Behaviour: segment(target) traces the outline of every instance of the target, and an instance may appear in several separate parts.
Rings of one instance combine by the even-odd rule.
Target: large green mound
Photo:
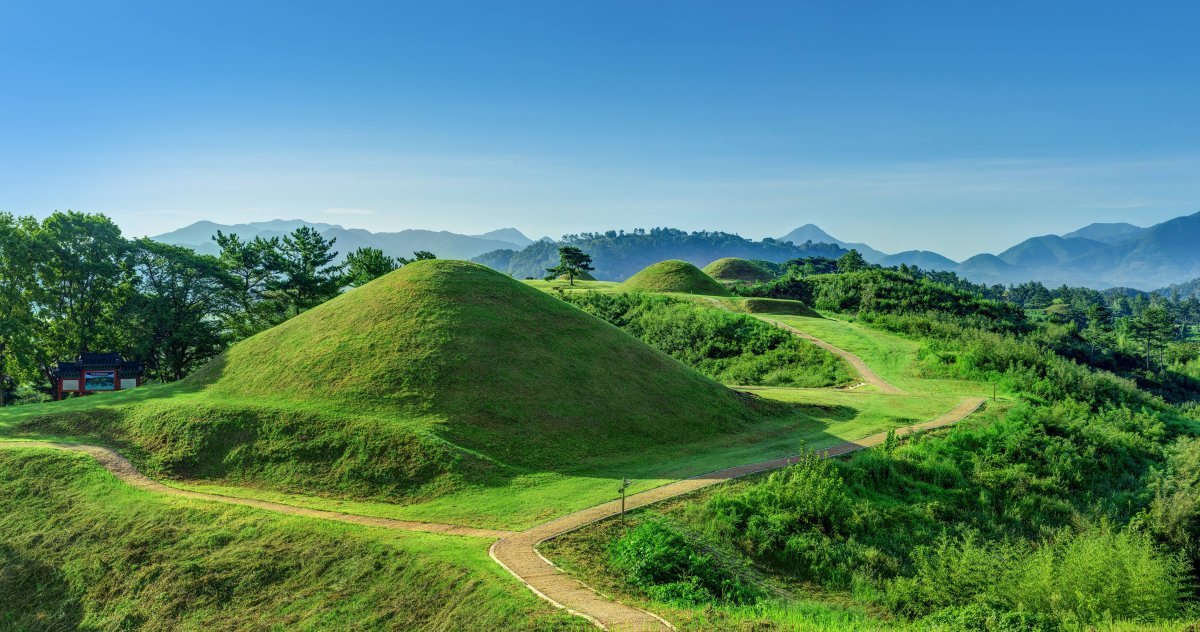
[[[637,291],[679,293],[714,296],[731,296],[730,292],[717,281],[690,263],[678,260],[670,260],[652,264],[624,282],[617,288],[626,291]]]
[[[26,421],[24,429],[72,436],[97,436],[132,450],[150,472],[222,480],[286,490],[328,492],[357,497],[433,497],[471,483],[496,484],[522,472],[579,470],[642,451],[718,436],[761,417],[743,397],[615,327],[559,299],[478,264],[446,260],[418,261],[239,343],[179,385],[137,392],[125,397],[99,398],[112,406],[48,405],[43,416]]]
[[[733,282],[757,282],[770,280],[774,277],[769,271],[756,263],[745,259],[737,258],[724,258],[714,261],[704,268],[703,272],[720,281]]]
[[[283,397],[295,401],[336,401],[345,406],[407,419],[429,419],[440,436],[504,461],[559,462],[610,446],[701,437],[748,418],[750,412],[737,395],[624,332],[560,300],[480,265],[461,261],[418,261],[363,287],[347,293],[237,345],[191,379],[206,386],[206,392],[241,397]]]

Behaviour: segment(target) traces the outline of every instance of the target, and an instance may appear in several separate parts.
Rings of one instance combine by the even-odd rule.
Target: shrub
[[[564,299],[586,311],[613,324],[714,379],[727,384],[806,387],[836,386],[851,383],[850,371],[839,358],[776,327],[750,316],[671,297],[646,294],[608,294],[589,292],[563,295]]]
[[[752,604],[761,596],[756,589],[719,564],[712,554],[700,552],[688,539],[663,521],[651,520],[639,525],[611,544],[609,552],[609,563],[612,568],[625,577],[626,581],[656,600],[683,605],[701,604],[715,600],[735,604]]]

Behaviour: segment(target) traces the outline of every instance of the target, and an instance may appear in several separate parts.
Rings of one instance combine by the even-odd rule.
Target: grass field
[[[7,630],[108,629],[427,629],[431,630],[586,629],[588,624],[547,604],[515,582],[487,556],[488,540],[409,533],[271,514],[251,509],[165,497],[125,486],[86,456],[46,450],[0,449],[0,597],[0,628]]]
[[[919,368],[920,343],[834,316],[810,317],[782,314],[761,314],[763,316],[786,324],[859,356],[878,374],[886,380],[904,391],[919,394],[941,396],[983,396],[992,394],[991,384],[956,380],[928,379],[921,376]]]

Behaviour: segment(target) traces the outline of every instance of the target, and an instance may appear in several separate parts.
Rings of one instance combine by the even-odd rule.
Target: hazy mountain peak
[[[845,243],[830,235],[814,224],[809,223],[797,228],[780,238],[781,241],[790,241],[797,244],[803,244],[809,241],[816,243],[829,243],[841,246]]]
[[[524,247],[535,241],[529,238],[516,228],[509,227],[490,231],[479,235],[473,236],[483,239],[487,239],[503,241],[515,244]]]
[[[1106,243],[1112,243],[1136,236],[1147,229],[1128,223],[1120,223],[1094,223],[1061,236],[1065,238],[1083,238]]]

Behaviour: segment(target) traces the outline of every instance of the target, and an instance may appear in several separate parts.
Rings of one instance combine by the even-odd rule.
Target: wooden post
[[[626,493],[627,488],[631,485],[632,481],[628,479],[623,478],[621,486],[619,490],[621,494],[621,519],[623,523],[625,521]]]

